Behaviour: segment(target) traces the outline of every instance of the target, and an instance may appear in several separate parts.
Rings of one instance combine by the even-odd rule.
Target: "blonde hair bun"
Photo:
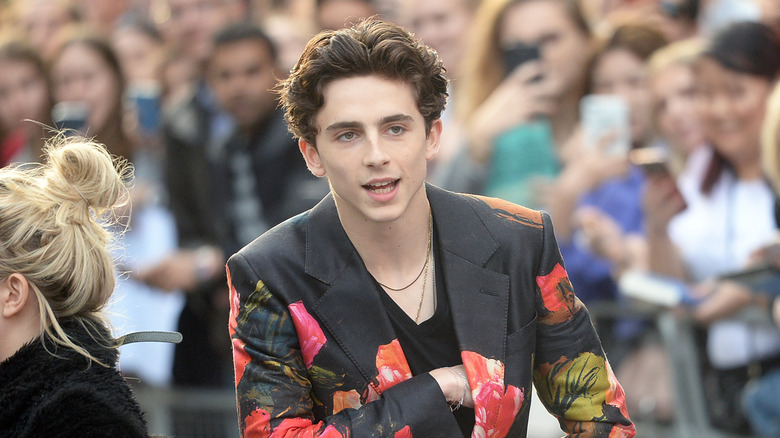
[[[114,290],[114,262],[110,249],[114,235],[123,231],[117,208],[129,203],[128,185],[132,177],[132,168],[124,159],[112,158],[103,145],[89,139],[60,134],[48,142],[45,151],[45,164],[25,164],[0,169],[0,280],[19,272],[28,280],[38,299],[43,337],[60,345],[69,347],[94,360],[90,354],[72,343],[58,322],[65,318],[74,318],[86,326],[98,327],[108,325],[101,311]],[[89,330],[98,334],[102,330]]]

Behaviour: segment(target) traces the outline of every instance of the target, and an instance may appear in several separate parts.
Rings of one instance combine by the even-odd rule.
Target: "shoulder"
[[[120,376],[108,382],[98,373],[94,373],[97,381],[85,381],[80,379],[66,383],[47,397],[44,402],[35,407],[30,423],[29,436],[46,436],[50,434],[60,436],[101,436],[124,437],[147,437],[145,420],[129,388]]]
[[[475,195],[468,195],[482,207],[479,207],[486,214],[494,216],[499,222],[503,222],[508,225],[516,224],[522,227],[541,230],[543,227],[543,212],[525,207],[502,199]]]
[[[238,251],[228,259],[228,265],[231,269],[236,265],[244,263],[254,267],[274,265],[281,263],[303,263],[306,247],[306,232],[309,224],[311,209],[291,218],[270,229]]]

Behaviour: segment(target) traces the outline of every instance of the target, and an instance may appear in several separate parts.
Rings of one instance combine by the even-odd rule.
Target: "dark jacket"
[[[0,437],[24,438],[29,437],[147,437],[146,425],[139,407],[127,383],[115,368],[118,356],[117,350],[99,345],[80,324],[72,321],[62,323],[63,328],[75,343],[86,349],[110,368],[91,362],[70,348],[56,347],[50,342],[46,345],[57,357],[45,349],[39,338],[23,347],[0,364]]]
[[[231,297],[230,329],[233,340],[240,426],[244,436],[261,437],[307,428],[314,436],[341,437],[453,437],[462,435],[436,382],[427,373],[413,376],[373,282],[339,221],[333,197],[328,197],[313,209],[273,229],[232,257],[228,262]],[[525,437],[533,382],[547,408],[560,419],[563,430],[579,437],[632,437],[635,431],[626,411],[623,391],[609,367],[586,310],[575,296],[560,257],[549,216],[501,200],[461,195],[428,186],[427,191],[439,244],[444,282],[459,346],[476,405],[475,437]]]

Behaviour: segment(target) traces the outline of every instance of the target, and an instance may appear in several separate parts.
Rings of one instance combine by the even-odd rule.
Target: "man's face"
[[[338,79],[327,84],[323,91],[324,104],[314,119],[319,130],[316,136],[316,147],[304,140],[300,140],[300,147],[309,168],[317,176],[327,176],[343,222],[347,220],[355,221],[390,222],[402,217],[412,203],[425,202],[424,184],[427,160],[434,158],[438,150],[441,122],[435,121],[427,133],[424,120],[416,104],[411,87],[404,83],[372,75]]]
[[[210,84],[215,93],[221,107],[232,115],[241,129],[248,130],[253,128],[273,111],[277,103],[274,95],[270,90],[275,85],[274,64],[269,48],[263,41],[246,39],[224,44],[217,48],[209,63],[208,74]]]
[[[212,41],[213,35],[228,24],[237,20],[240,14],[239,7],[240,2],[235,0],[167,0],[167,4],[170,11],[170,15],[167,21],[162,25],[161,30],[167,42],[184,53],[189,58],[197,62],[202,62],[209,56],[213,47]]]

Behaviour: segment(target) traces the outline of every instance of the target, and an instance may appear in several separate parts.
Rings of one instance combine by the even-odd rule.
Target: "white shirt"
[[[697,282],[744,268],[751,253],[771,240],[777,232],[774,216],[774,206],[775,196],[767,182],[762,179],[745,181],[736,179],[732,173],[724,171],[708,196],[701,193],[700,186],[712,156],[712,148],[702,147],[691,153],[685,168],[678,179],[678,185],[688,205],[687,209],[675,217],[669,224],[669,236],[680,250],[686,267],[693,281]],[[724,368],[745,365],[752,359],[760,358],[780,352],[780,332],[774,325],[750,324],[740,320],[720,320],[710,326],[708,340],[708,353],[714,366]]]

